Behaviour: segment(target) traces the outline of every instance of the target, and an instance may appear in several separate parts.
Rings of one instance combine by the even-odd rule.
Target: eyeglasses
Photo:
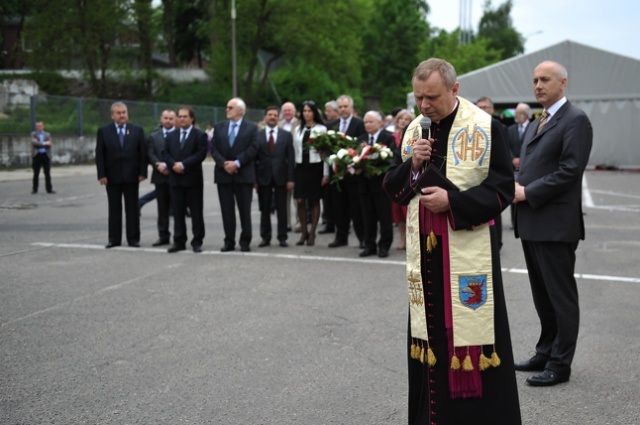
[[[226,110],[231,110],[235,108],[232,106],[228,106],[227,105]]]
[[[315,102],[311,100],[307,100],[303,101],[302,105],[305,106],[303,105],[315,106]]]

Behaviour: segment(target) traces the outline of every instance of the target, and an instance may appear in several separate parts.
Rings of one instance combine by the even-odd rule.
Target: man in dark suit
[[[388,257],[389,249],[393,241],[393,229],[391,203],[382,186],[385,174],[371,177],[361,176],[359,182],[360,199],[363,216],[365,249],[358,255],[365,257],[377,254],[380,258]],[[385,145],[395,150],[395,140],[392,134],[383,129],[383,117],[378,111],[369,111],[364,116],[364,124],[367,134],[360,136],[359,140],[370,145],[376,144]],[[380,228],[380,239],[376,245],[376,239],[378,224]]]
[[[252,237],[251,211],[252,193],[253,186],[256,182],[255,163],[257,152],[257,145],[256,141],[258,130],[257,124],[243,118],[247,107],[241,98],[233,98],[227,102],[226,113],[228,120],[216,124],[211,148],[213,157],[216,163],[214,171],[214,181],[217,185],[225,236],[222,252],[235,250],[236,217],[235,212],[235,204],[237,203],[242,228],[239,241],[242,252],[250,251],[250,244]]]
[[[278,126],[279,111],[277,106],[271,106],[266,109],[264,118],[265,128],[257,134],[257,152],[256,168],[258,197],[261,212],[260,233],[262,240],[258,247],[269,247],[272,236],[272,230],[270,214],[270,207],[272,203],[272,195],[275,195],[275,205],[277,216],[277,236],[280,246],[287,247],[287,192],[293,189],[295,159],[293,145],[293,139],[291,133]]]
[[[109,213],[109,238],[106,248],[110,248],[121,245],[122,231],[122,198],[124,198],[124,204],[126,219],[126,235],[129,246],[134,247],[140,247],[140,232],[138,202],[139,183],[147,178],[147,166],[146,143],[143,128],[129,123],[127,106],[121,102],[115,102],[111,107],[111,116],[113,123],[102,127],[97,131],[96,153],[95,152],[98,179],[101,185],[105,185],[108,197]]]
[[[36,194],[38,191],[40,169],[43,169],[45,177],[45,184],[47,193],[52,194],[56,192],[52,189],[51,174],[50,176],[51,152],[52,141],[50,133],[44,131],[44,125],[43,121],[37,121],[35,124],[37,129],[31,133],[32,149],[32,167],[34,172],[32,190],[32,194]]]
[[[208,149],[208,140],[205,131],[195,128],[196,116],[194,110],[188,106],[181,106],[178,111],[178,121],[179,129],[170,133],[167,137],[163,156],[166,166],[170,170],[169,183],[171,192],[170,196],[174,215],[174,242],[167,252],[174,253],[186,249],[187,233],[185,218],[185,212],[188,207],[191,215],[193,237],[191,243],[194,253],[202,253],[202,246],[205,233],[205,228],[203,216],[203,188],[204,184],[202,164],[206,157]]]
[[[163,153],[168,135],[175,130],[174,124],[176,116],[175,112],[171,110],[164,110],[161,116],[161,127],[151,134],[148,141],[148,161],[152,165],[153,169],[151,181],[155,186],[155,192],[157,200],[157,226],[159,235],[159,239],[152,246],[168,245],[170,242],[169,219],[171,204],[169,180],[169,170],[164,162]]]
[[[348,245],[348,239],[350,222],[353,222],[354,231],[359,241],[360,248],[364,248],[364,228],[359,197],[358,176],[347,175],[337,184],[330,185],[330,193],[336,230],[335,239],[328,246],[332,248]],[[337,100],[340,119],[327,124],[328,128],[341,132],[346,135],[356,138],[366,134],[363,120],[353,115],[353,98],[342,94]]]
[[[525,132],[532,114],[530,106],[525,103],[519,103],[515,109],[515,123],[508,127],[508,135],[509,145],[515,177],[519,171],[520,155],[520,151]],[[515,217],[515,205],[510,208],[511,214],[511,228],[514,229]]]
[[[520,157],[520,169],[516,182],[514,202],[516,206],[516,236],[521,238],[531,286],[534,304],[541,323],[541,334],[536,346],[536,354],[527,361],[516,363],[516,370],[541,372],[527,378],[527,384],[534,386],[549,386],[568,381],[571,373],[571,365],[575,351],[579,328],[579,309],[577,285],[574,275],[577,245],[580,239],[584,239],[585,233],[582,210],[582,177],[588,161],[593,139],[592,126],[586,114],[571,104],[566,98],[564,92],[567,82],[567,73],[564,67],[556,62],[546,61],[536,67],[533,74],[534,92],[537,100],[544,108],[542,116],[531,124],[525,134]]]

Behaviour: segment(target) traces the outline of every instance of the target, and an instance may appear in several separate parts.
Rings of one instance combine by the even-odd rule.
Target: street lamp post
[[[237,76],[236,49],[236,17],[235,0],[232,0],[231,11],[231,16],[232,38],[232,77],[233,93],[233,97],[238,97]]]

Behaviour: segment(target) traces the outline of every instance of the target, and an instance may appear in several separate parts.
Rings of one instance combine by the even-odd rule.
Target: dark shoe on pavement
[[[167,245],[171,242],[169,240],[159,239],[153,243],[152,246],[156,247],[159,246]]]
[[[280,247],[287,247],[289,246],[287,241],[280,241],[279,244]]]
[[[225,252],[234,251],[235,249],[236,248],[232,245],[230,244],[226,244],[221,248],[221,252]]]
[[[388,257],[389,253],[387,249],[381,248],[380,248],[378,253],[378,257],[383,258],[384,258]]]
[[[138,242],[132,242],[128,244],[130,248],[131,247],[138,248],[140,247],[140,243]]]
[[[521,362],[515,362],[514,365],[515,370],[520,371],[524,371],[528,372],[535,371],[544,371],[547,362],[547,358],[541,355],[537,354],[529,359]]]
[[[198,245],[196,245],[192,247],[194,253],[201,253],[202,251],[202,246]]]
[[[108,242],[105,246],[105,248],[109,249],[115,247],[122,245],[119,243]]]
[[[341,241],[336,239],[327,246],[330,248],[334,248],[338,247],[347,246],[349,242],[345,241]]]
[[[178,245],[174,244],[170,246],[167,251],[169,253],[175,253],[177,252],[186,250],[186,247],[182,245]]]
[[[535,375],[533,375],[527,378],[526,381],[530,386],[537,386],[541,387],[546,386],[552,386],[569,381],[569,376],[559,374],[548,369],[545,370]]]
[[[358,255],[361,257],[366,257],[376,255],[376,249],[366,248]]]
[[[270,246],[270,242],[265,240],[263,240],[259,243],[258,247],[265,247]]]
[[[251,250],[249,246],[248,245],[244,245],[242,246],[241,247],[241,252],[250,252]]]
[[[56,194],[56,191],[52,190],[46,192],[49,194]]]
[[[32,191],[31,194],[37,194],[37,191]]]

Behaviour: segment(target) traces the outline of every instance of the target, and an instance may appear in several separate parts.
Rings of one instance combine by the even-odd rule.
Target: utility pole
[[[233,97],[238,97],[237,74],[236,48],[236,17],[235,0],[232,0],[231,11],[231,17],[232,39],[232,65]]]

